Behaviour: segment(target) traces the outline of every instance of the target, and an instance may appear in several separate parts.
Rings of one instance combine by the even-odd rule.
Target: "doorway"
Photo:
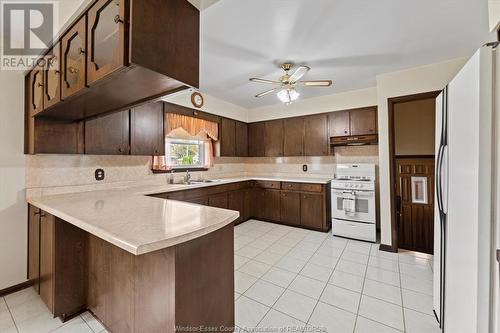
[[[434,232],[434,176],[435,154],[435,99],[440,92],[431,92],[420,94],[400,97],[389,99],[389,124],[391,179],[391,202],[392,250],[397,251],[401,249],[433,254]]]

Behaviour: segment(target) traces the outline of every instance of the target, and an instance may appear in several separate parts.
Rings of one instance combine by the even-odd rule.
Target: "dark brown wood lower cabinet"
[[[209,206],[214,207],[227,209],[228,207],[228,194],[226,193],[222,193],[218,194],[209,196]]]
[[[34,206],[29,205],[28,210],[28,264],[27,279],[35,282],[35,288],[39,293],[39,282],[38,282],[40,270],[40,209]]]
[[[240,217],[235,223],[240,223],[252,218],[294,226],[302,227],[322,231],[327,231],[331,228],[330,189],[329,184],[319,184],[271,181],[248,181],[245,182],[214,186],[168,193],[163,193],[152,195],[159,198],[183,201],[240,211]]]
[[[244,217],[245,203],[245,190],[237,190],[228,193],[228,209],[233,210],[240,212],[240,216],[235,223],[240,223],[242,222]]]
[[[300,213],[301,225],[307,227],[318,229],[323,229],[323,224],[325,220],[324,209],[325,201],[323,195],[319,194],[301,193],[300,209]]]
[[[300,217],[301,219],[300,210],[300,205],[301,197],[300,199],[301,194],[293,192],[281,191],[280,212],[280,221],[283,223],[293,225],[300,225]]]
[[[280,210],[281,190],[265,189],[264,201],[264,219],[279,222],[280,220]]]
[[[39,289],[40,297],[52,313],[54,310],[54,240],[54,225],[55,221],[53,216],[41,211],[40,216],[40,256]]]

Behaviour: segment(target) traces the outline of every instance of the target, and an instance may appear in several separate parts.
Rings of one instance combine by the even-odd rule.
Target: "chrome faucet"
[[[191,176],[189,172],[189,169],[188,171],[187,169],[186,174],[184,178],[184,183],[186,184],[190,184],[191,180]]]

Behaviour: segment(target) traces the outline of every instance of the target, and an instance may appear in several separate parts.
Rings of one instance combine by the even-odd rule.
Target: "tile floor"
[[[396,254],[378,251],[378,245],[339,238],[323,233],[252,220],[235,227],[235,319],[239,332],[249,332],[253,330],[260,332],[304,332],[357,333],[392,332],[425,333],[439,332],[432,310],[432,257],[424,254],[409,252]],[[100,323],[87,312],[64,324],[52,317],[34,289],[29,288],[0,299],[0,333],[95,333],[106,332]]]

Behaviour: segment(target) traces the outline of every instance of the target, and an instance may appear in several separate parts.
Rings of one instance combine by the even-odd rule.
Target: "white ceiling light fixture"
[[[278,87],[265,91],[256,95],[255,97],[259,98],[275,92],[277,92],[277,96],[280,101],[286,104],[290,104],[294,101],[298,99],[300,95],[295,88],[298,84],[305,87],[329,87],[333,84],[331,80],[305,81],[298,81],[311,69],[307,66],[301,65],[296,69],[294,73],[290,75],[289,71],[294,66],[290,63],[285,63],[280,66],[285,72],[285,75],[281,76],[278,81],[274,81],[260,78],[250,78],[249,80],[253,82],[274,85],[279,85]]]
[[[278,99],[282,102],[288,105],[289,104],[298,99],[300,95],[294,88],[287,88],[280,90],[277,94]]]

